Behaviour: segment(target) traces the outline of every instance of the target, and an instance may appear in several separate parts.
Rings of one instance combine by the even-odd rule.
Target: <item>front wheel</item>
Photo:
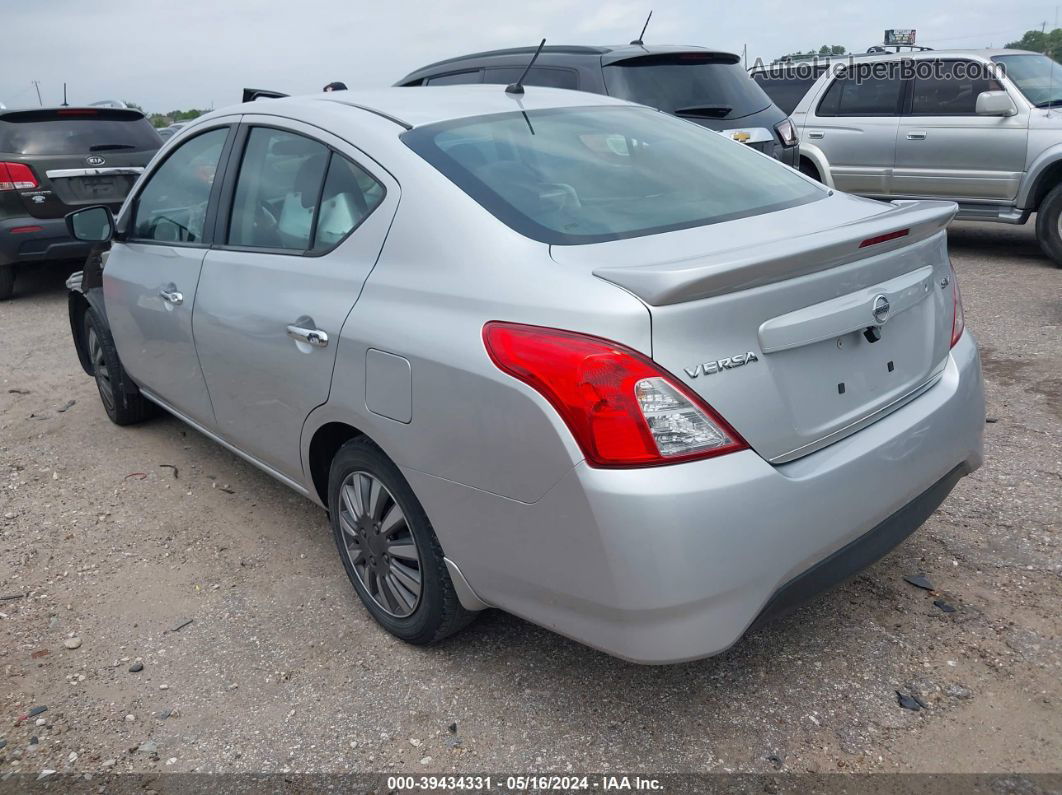
[[[434,644],[464,627],[477,615],[461,606],[447,571],[440,544],[420,503],[394,463],[368,439],[359,438],[346,443],[333,458],[329,479],[329,512],[333,533],[345,569],[362,602],[376,621],[396,637],[416,645]]]
[[[1062,267],[1062,183],[1053,189],[1042,201],[1037,211],[1036,230],[1036,236],[1042,250],[1057,266]]]
[[[94,309],[88,308],[84,318],[84,337],[86,348],[103,407],[111,421],[121,426],[137,423],[154,414],[154,406],[142,396],[138,389],[128,378],[120,362],[116,348],[106,325]]]

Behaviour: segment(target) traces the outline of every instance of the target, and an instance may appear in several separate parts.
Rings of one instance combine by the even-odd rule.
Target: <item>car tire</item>
[[[84,317],[84,343],[103,406],[110,420],[120,426],[138,423],[155,414],[155,406],[143,396],[122,368],[115,345],[107,327],[95,309],[88,307]]]
[[[7,300],[13,296],[16,271],[14,263],[6,265],[0,265],[0,301]]]
[[[333,459],[330,470],[328,492],[330,522],[339,554],[351,583],[370,614],[386,631],[415,646],[437,643],[468,625],[478,614],[462,607],[449,575],[439,541],[419,501],[395,464],[371,441],[361,436],[344,444]],[[419,591],[412,586],[419,582]]]
[[[1036,226],[1036,236],[1042,250],[1057,266],[1062,267],[1062,229],[1059,224],[1062,219],[1062,183],[1047,194],[1039,206],[1037,213]]]

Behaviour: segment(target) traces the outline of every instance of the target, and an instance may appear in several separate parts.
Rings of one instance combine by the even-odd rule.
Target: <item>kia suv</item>
[[[56,260],[85,257],[91,248],[68,235],[63,216],[81,207],[103,204],[116,212],[138,177],[163,142],[143,114],[137,110],[99,107],[63,107],[42,109],[0,110],[0,301],[12,296],[17,268]]]

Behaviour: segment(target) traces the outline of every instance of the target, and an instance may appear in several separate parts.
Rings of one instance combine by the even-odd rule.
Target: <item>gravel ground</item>
[[[0,698],[0,772],[73,771],[555,772],[576,771],[1062,771],[1062,509],[1062,272],[1041,257],[1029,228],[960,223],[952,229],[952,249],[966,304],[967,323],[980,340],[988,389],[987,461],[912,538],[856,579],[711,660],[651,669],[621,662],[495,610],[436,649],[409,648],[378,629],[360,606],[337,557],[323,511],[169,417],[124,430],[108,423],[91,380],[80,371],[71,345],[60,270],[28,274],[14,300],[0,307]],[[914,587],[902,577],[922,572],[934,583],[936,594]],[[896,690],[927,705],[916,712],[899,707]]]

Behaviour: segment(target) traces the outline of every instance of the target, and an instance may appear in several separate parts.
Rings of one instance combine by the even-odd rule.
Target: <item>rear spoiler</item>
[[[593,275],[622,287],[654,307],[701,299],[755,287],[828,269],[864,257],[888,252],[928,238],[944,228],[957,213],[958,206],[952,202],[934,201],[894,201],[889,209],[874,216],[806,235],[660,264],[596,268]]]
[[[275,99],[288,97],[289,95],[284,93],[262,89],[244,88],[242,94],[242,103],[252,102],[261,99]]]

